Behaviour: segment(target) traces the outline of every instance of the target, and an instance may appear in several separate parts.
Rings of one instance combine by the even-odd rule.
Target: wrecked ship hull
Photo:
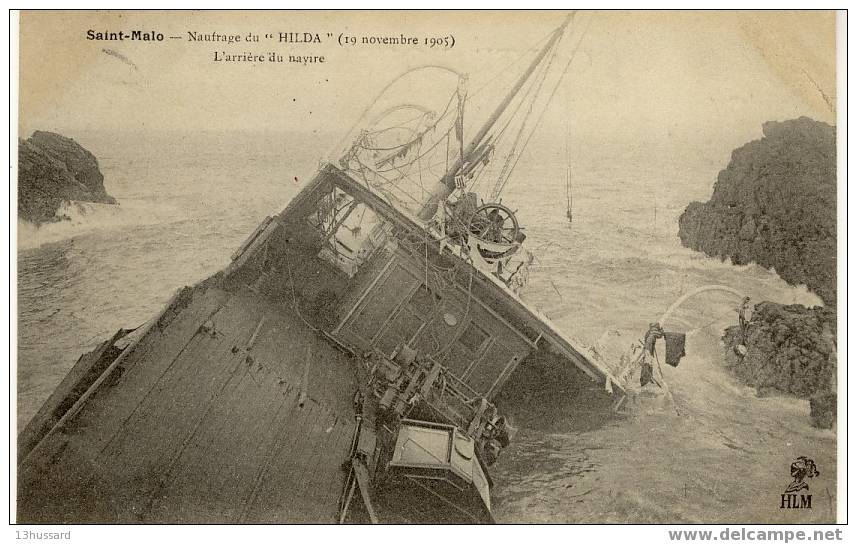
[[[490,522],[490,478],[485,457],[490,403],[518,366],[540,356],[579,368],[579,375],[619,387],[609,372],[492,277],[473,267],[414,220],[333,165],[326,165],[282,213],[265,220],[235,254],[229,267],[193,287],[183,288],[157,317],[135,331],[122,331],[80,360],[18,438],[18,523],[183,523]],[[377,376],[367,374],[366,353],[389,362],[401,376],[416,363],[393,364],[404,345],[413,347],[427,371],[409,377],[410,391],[394,424],[388,422]],[[330,202],[373,216],[374,225],[356,238],[345,219],[330,214]],[[429,460],[401,454],[410,443],[440,452]],[[406,384],[390,391],[402,398]],[[348,251],[358,237],[361,250]],[[416,413],[422,422],[405,423]]]

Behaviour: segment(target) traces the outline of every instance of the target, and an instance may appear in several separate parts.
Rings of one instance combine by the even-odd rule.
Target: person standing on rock
[[[744,345],[746,345],[746,336],[749,320],[749,315],[751,311],[749,308],[750,297],[745,297],[740,306],[736,309],[738,313],[738,317],[742,341],[740,342]]]

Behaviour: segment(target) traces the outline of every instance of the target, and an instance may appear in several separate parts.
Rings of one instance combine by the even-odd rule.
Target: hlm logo
[[[804,456],[800,456],[790,465],[790,473],[793,479],[781,496],[781,509],[812,509],[812,496],[809,492],[809,485],[805,480],[819,475],[815,462],[811,459]]]

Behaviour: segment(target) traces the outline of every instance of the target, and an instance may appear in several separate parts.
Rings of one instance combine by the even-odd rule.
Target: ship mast
[[[426,220],[432,218],[437,211],[438,205],[447,199],[456,187],[455,178],[464,165],[471,161],[475,152],[479,149],[486,136],[515,97],[536,70],[548,53],[554,46],[564,32],[571,19],[570,14],[563,23],[552,34],[548,41],[526,70],[520,77],[501,103],[497,107],[461,155],[452,166],[437,183],[419,213],[419,219]]]

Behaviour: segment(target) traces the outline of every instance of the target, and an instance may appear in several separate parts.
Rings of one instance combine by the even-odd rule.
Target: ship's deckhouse
[[[440,362],[478,394],[488,399],[514,368],[531,350],[532,342],[465,289],[455,286],[441,287],[431,272],[426,283],[425,271],[414,257],[398,247],[387,260],[381,274],[365,288],[356,304],[351,307],[334,333],[345,342],[365,350],[375,348],[389,356],[401,345],[405,344]]]
[[[243,281],[275,294],[284,304],[294,305],[310,323],[356,354],[375,350],[389,357],[403,344],[442,364],[451,376],[475,397],[493,398],[517,366],[535,351],[549,349],[579,367],[593,379],[611,381],[609,370],[598,365],[489,275],[482,272],[436,237],[429,235],[421,223],[385,201],[380,194],[361,184],[333,165],[326,165],[309,187],[278,216],[261,227],[235,255],[235,261],[226,273],[241,276]]]

